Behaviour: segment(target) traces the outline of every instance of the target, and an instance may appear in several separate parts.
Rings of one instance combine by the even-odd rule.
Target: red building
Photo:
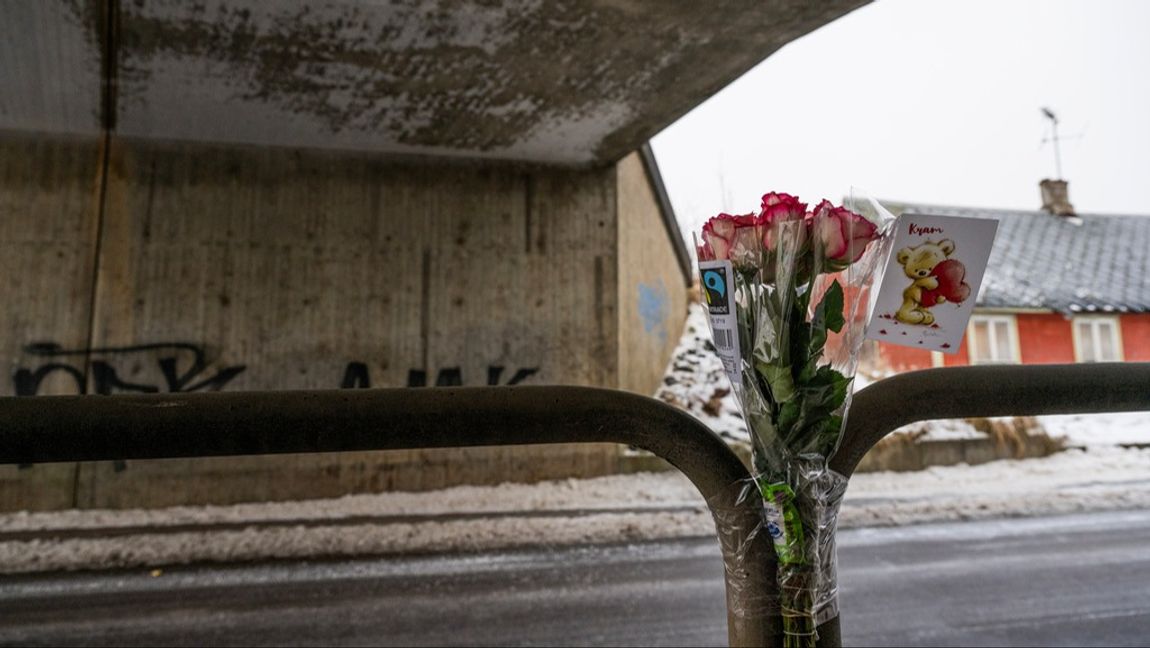
[[[1150,361],[1150,217],[1090,214],[1060,215],[1046,211],[1019,211],[946,207],[898,203],[883,203],[894,213],[915,213],[998,219],[998,233],[970,324],[958,352],[948,355],[882,343],[877,356],[884,370],[902,371],[940,366],[994,363],[1024,363],[1028,364],[1119,361]]]

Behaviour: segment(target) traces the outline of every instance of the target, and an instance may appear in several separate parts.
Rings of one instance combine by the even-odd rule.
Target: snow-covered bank
[[[709,535],[715,531],[706,505],[690,483],[678,473],[667,472],[491,487],[463,487],[423,493],[388,493],[312,501],[128,511],[76,511],[0,515],[0,572],[149,566],[197,562],[477,550],[555,544],[600,543]],[[976,466],[937,467],[918,472],[858,474],[853,478],[840,519],[843,528],[1150,507],[1150,450],[1095,447],[1039,459],[993,462]]]
[[[112,510],[70,510],[54,512],[0,514],[0,541],[5,534],[35,530],[45,531],[148,526],[161,530],[166,526],[307,521],[340,521],[358,517],[432,516],[463,513],[526,513],[540,511],[577,511],[591,509],[609,509],[628,510],[640,507],[706,506],[690,482],[677,473],[640,473],[581,480],[572,479],[532,484],[507,483],[496,486],[463,486],[434,491],[350,495],[338,498],[300,501],[241,504],[222,506],[191,506],[160,509]]]
[[[1108,414],[1087,414],[1037,417],[1039,421],[1050,436],[1065,438],[1067,444],[1072,447],[1081,446],[1150,445],[1150,412],[1131,412]]]
[[[690,307],[683,333],[664,378],[664,384],[658,391],[655,397],[689,412],[702,421],[718,434],[729,441],[748,442],[749,436],[736,399],[732,392],[721,361],[713,351],[707,318],[699,304],[693,303]]]
[[[0,514],[0,572],[137,567],[204,562],[232,562],[270,559],[464,551],[531,546],[613,542],[708,535],[714,527],[702,497],[680,473],[642,473],[633,475],[489,487],[459,487],[423,493],[388,493],[306,501],[123,511],[98,510]]]
[[[972,466],[962,465],[930,468],[913,472],[859,473],[852,478],[841,520],[844,526],[888,526],[932,521],[1031,516],[1150,507],[1150,450],[1100,446],[1087,449],[1073,449],[1040,459],[998,461]]]

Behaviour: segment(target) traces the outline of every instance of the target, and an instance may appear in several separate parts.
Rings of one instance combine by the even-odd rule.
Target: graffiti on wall
[[[504,366],[488,365],[485,385],[492,386],[503,384],[510,386],[519,384],[539,371],[537,367],[517,369],[504,384],[500,382],[506,371]],[[353,388],[368,388],[372,386],[368,366],[361,362],[350,362],[346,367],[340,387],[344,389]],[[434,385],[438,387],[464,385],[462,369],[458,367],[441,368],[437,373]],[[428,387],[428,371],[419,369],[409,369],[406,387]]]
[[[153,344],[85,349],[66,349],[54,343],[37,343],[23,347],[26,354],[43,360],[42,364],[33,368],[18,367],[12,375],[14,393],[18,396],[36,396],[50,377],[62,375],[74,382],[77,394],[148,393],[185,393],[203,391],[220,391],[234,379],[247,370],[247,365],[232,365],[210,370],[204,346],[183,342]],[[429,372],[424,369],[409,369],[405,386],[412,387],[465,385],[461,367],[448,367],[437,370],[433,382],[429,384]],[[133,382],[122,377],[124,373],[116,368],[124,363],[138,364],[142,354],[157,353],[156,363],[162,380],[153,382]],[[519,384],[539,372],[539,367],[519,368],[509,372],[505,366],[491,365],[486,369],[485,384],[490,386]],[[363,362],[348,362],[339,384],[340,388],[368,388],[373,386],[368,365]],[[181,370],[180,357],[191,355],[191,364]],[[86,363],[91,368],[87,375],[83,369]],[[90,356],[100,356],[88,361]]]
[[[37,396],[48,378],[61,375],[75,383],[76,394],[151,393],[186,393],[204,391],[219,391],[247,369],[247,365],[231,365],[210,371],[204,346],[183,342],[86,349],[66,349],[55,343],[40,343],[24,346],[25,354],[42,359],[43,363],[34,368],[18,367],[12,375],[14,393],[18,396]],[[162,381],[149,383],[126,381],[114,363],[133,363],[133,373],[137,373],[142,354],[158,352],[156,362]],[[348,362],[339,386],[344,389],[372,387],[368,364],[361,362]],[[436,375],[434,386],[462,386],[464,382],[461,367],[441,368]],[[428,385],[428,371],[420,369],[410,369],[407,378],[407,387],[424,387]],[[517,385],[540,371],[537,367],[516,369],[503,384]],[[486,385],[499,386],[505,374],[505,366],[487,366]],[[128,467],[124,460],[113,461],[114,470],[121,473]],[[191,363],[184,369],[180,368],[180,355],[191,355]],[[83,369],[86,363],[91,369],[87,376]],[[24,463],[20,469],[32,468]]]
[[[74,379],[79,394],[92,393],[106,395],[118,392],[153,393],[161,392],[182,393],[202,391],[218,391],[247,369],[245,365],[226,366],[214,372],[209,372],[205,349],[201,346],[189,343],[174,342],[128,346],[85,349],[65,349],[53,343],[32,344],[23,348],[26,354],[43,358],[45,363],[34,369],[19,367],[13,375],[13,385],[16,396],[36,396],[43,382],[52,374],[62,373]],[[162,352],[156,362],[163,380],[162,384],[133,383],[123,379],[110,360],[105,358],[90,360],[90,382],[82,369],[86,357],[96,355],[132,360],[146,352]],[[185,370],[179,369],[179,355],[181,351],[191,353],[192,364]]]
[[[668,334],[666,322],[669,314],[668,301],[668,291],[660,278],[656,284],[639,283],[637,287],[638,291],[638,299],[637,308],[645,333],[656,334],[661,342],[665,342]]]

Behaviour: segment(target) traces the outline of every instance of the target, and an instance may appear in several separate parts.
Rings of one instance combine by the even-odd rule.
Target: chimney
[[[1074,209],[1068,198],[1068,183],[1064,180],[1043,179],[1040,183],[1042,202],[1042,209],[1054,215],[1066,217],[1074,216]]]

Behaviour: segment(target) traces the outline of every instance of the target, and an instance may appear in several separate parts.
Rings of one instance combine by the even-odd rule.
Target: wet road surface
[[[157,577],[148,571],[0,577],[0,644],[34,645],[724,645],[727,636],[718,544],[706,538],[604,547],[564,548],[449,556],[167,568]],[[843,637],[846,645],[1146,645],[1150,640],[1150,512],[1139,511],[844,531],[839,542]]]

